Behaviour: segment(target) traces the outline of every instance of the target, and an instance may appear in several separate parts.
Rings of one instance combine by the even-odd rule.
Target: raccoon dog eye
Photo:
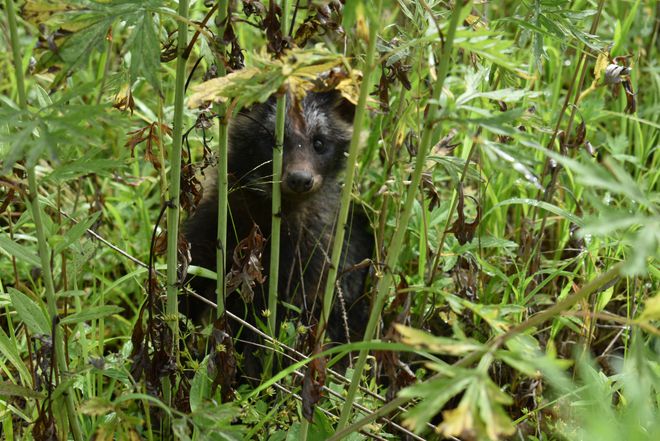
[[[313,142],[313,146],[315,151],[320,154],[325,153],[327,149],[322,139],[316,138]]]

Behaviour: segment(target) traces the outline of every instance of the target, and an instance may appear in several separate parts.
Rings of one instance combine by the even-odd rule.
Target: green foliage
[[[275,57],[263,49],[274,38],[259,27],[268,21],[268,2],[242,2],[258,11],[232,10],[232,32],[219,32],[203,2],[193,2],[189,18],[179,17],[171,1],[26,1],[19,12],[17,39],[2,35],[20,47],[22,69],[14,69],[11,51],[0,53],[0,422],[7,439],[41,439],[49,427],[63,440],[69,433],[63,397],[74,397],[83,439],[162,439],[172,433],[180,440],[365,438],[360,430],[396,440],[406,429],[422,437],[477,439],[654,440],[660,432],[660,294],[660,153],[660,86],[658,7],[654,1],[601,2],[545,0],[474,2],[461,9],[451,54],[443,58],[449,36],[450,1],[384,1],[380,14],[373,2],[347,2],[342,11],[316,15],[318,1],[296,13],[293,36],[302,23],[319,27],[308,44]],[[204,150],[214,149],[217,123],[204,104],[223,101],[233,111],[286,90],[299,97],[318,84],[318,75],[335,69],[325,82],[356,103],[371,29],[379,32],[372,83],[377,85],[367,103],[351,198],[365,206],[378,248],[373,259],[371,285],[382,285],[384,309],[373,312],[378,339],[332,347],[316,357],[345,361],[359,351],[369,354],[365,372],[348,368],[344,375],[327,374],[323,396],[314,409],[314,423],[303,423],[301,376],[311,358],[283,348],[308,337],[296,319],[283,324],[279,343],[260,350],[296,358],[261,384],[238,384],[228,399],[218,385],[222,354],[231,350],[218,327],[196,328],[185,319],[160,311],[155,318],[178,327],[183,340],[180,358],[171,358],[164,328],[155,328],[144,301],[158,299],[166,265],[157,264],[152,279],[144,266],[162,248],[165,223],[157,219],[171,184],[168,174],[174,137],[182,142],[183,163],[199,168]],[[135,377],[137,328],[155,331],[145,349],[156,354],[151,378]],[[175,73],[176,28],[187,24],[191,53],[181,72]],[[53,276],[57,317],[50,317],[42,256],[46,256]],[[351,383],[355,393],[349,426],[341,433],[336,423]],[[65,369],[55,364],[53,330],[64,340]],[[188,80],[185,103],[175,104],[175,81]],[[176,111],[182,116],[184,139],[174,135],[169,127]],[[231,65],[234,43],[247,60],[244,70]],[[219,62],[233,73],[217,78],[204,77]],[[26,109],[19,103],[19,72],[25,75]],[[34,172],[40,190],[29,192],[27,172]],[[622,76],[608,77],[609,66],[632,69]],[[36,195],[42,218],[38,223],[29,197]],[[215,275],[207,270],[191,267],[189,274]],[[418,161],[426,140],[430,149],[424,161]],[[392,418],[398,429],[377,416]],[[418,171],[421,184],[410,187]]]

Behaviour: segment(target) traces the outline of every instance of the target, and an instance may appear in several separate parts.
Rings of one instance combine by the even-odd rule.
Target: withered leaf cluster
[[[154,151],[154,147],[157,147],[162,141],[161,137],[163,134],[171,136],[172,128],[165,124],[161,124],[157,122],[154,122],[142,128],[134,130],[128,133],[129,137],[125,145],[129,148],[132,156],[134,156],[135,147],[145,141],[145,146],[144,159],[151,163],[155,169],[160,170],[162,165],[158,156]]]
[[[261,263],[263,250],[265,246],[266,241],[261,232],[258,225],[254,224],[250,234],[245,238],[239,242],[234,251],[233,256],[232,268],[227,276],[227,295],[228,295],[239,289],[244,300],[248,303],[252,301],[254,294],[253,288],[256,283],[263,284],[266,277],[262,274],[263,268]]]
[[[379,42],[378,48],[382,58],[381,67],[382,72],[377,90],[382,111],[389,111],[389,91],[392,86],[398,82],[407,90],[411,90],[411,84],[407,74],[411,69],[411,65],[404,63],[408,55],[408,51],[397,51],[398,40],[396,39],[389,43]]]
[[[318,35],[331,35],[337,37],[341,37],[345,34],[341,25],[343,4],[340,1],[334,0],[329,2],[313,3],[309,6],[310,10],[308,16],[303,23],[300,24],[294,36],[294,41],[298,46],[302,47],[308,43],[311,39]]]
[[[212,349],[207,366],[209,377],[213,379],[212,388],[220,387],[222,402],[227,402],[234,399],[234,393],[233,386],[237,371],[237,366],[234,351],[233,341],[230,334],[226,318],[223,317],[218,319],[213,323],[213,327],[211,335],[211,345]]]
[[[465,204],[465,197],[462,185],[459,184],[458,190],[457,213],[457,218],[449,231],[454,234],[460,244],[463,245],[471,241],[474,237],[475,233],[480,221],[481,212],[481,208],[478,202],[470,196],[467,196],[473,200],[476,205],[477,213],[474,221],[470,222],[467,221],[464,210]]]
[[[161,378],[168,376],[176,372],[177,368],[176,361],[172,352],[172,335],[171,330],[161,314],[150,310],[146,322],[143,327],[145,309],[153,306],[152,302],[147,301],[141,310],[131,336],[131,341],[134,346],[130,357],[133,362],[130,372],[132,376],[136,381],[144,377],[146,384],[147,392],[154,396],[161,396]]]
[[[302,410],[304,418],[311,422],[313,421],[314,408],[320,400],[322,396],[322,391],[326,381],[326,363],[324,357],[319,357],[314,359],[309,363],[304,377],[302,391]],[[316,354],[320,352],[318,345],[313,353]]]
[[[400,358],[400,354],[395,351],[376,351],[374,355],[378,364],[379,375],[385,375],[388,382],[387,396],[386,397],[388,401],[394,399],[400,390],[414,383],[416,379],[409,366]],[[411,296],[405,276],[402,274],[397,288],[397,292],[395,297],[383,313],[383,321],[386,325],[386,330],[383,336],[383,341],[392,342],[401,342],[401,336],[397,329],[397,325],[404,325],[409,324],[410,320]]]

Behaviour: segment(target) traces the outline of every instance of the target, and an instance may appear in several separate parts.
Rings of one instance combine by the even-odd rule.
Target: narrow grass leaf
[[[9,257],[14,257],[35,267],[41,267],[40,261],[37,255],[27,247],[17,243],[10,239],[9,236],[4,235],[0,237],[0,250]]]
[[[63,325],[69,325],[98,319],[112,315],[123,311],[123,308],[113,305],[105,305],[103,306],[94,307],[87,310],[75,313],[65,317],[59,322]]]
[[[12,304],[22,322],[29,328],[32,333],[39,334],[50,335],[51,331],[50,321],[47,316],[45,310],[39,306],[36,302],[21,292],[11,287],[8,288]]]
[[[13,396],[17,397],[28,398],[43,399],[44,395],[29,388],[14,384],[6,382],[0,382],[0,396]]]
[[[0,353],[2,353],[6,359],[19,373],[24,384],[32,385],[32,377],[26,366],[23,362],[20,354],[19,354],[16,342],[9,338],[4,331],[2,327],[0,327]]]
[[[584,220],[563,209],[547,202],[526,198],[512,198],[498,203],[491,208],[483,217],[485,220],[491,212],[500,207],[508,205],[514,205],[518,204],[527,205],[533,207],[537,207],[562,217],[568,220],[578,226],[582,227],[584,224]]]
[[[64,239],[58,243],[54,246],[53,251],[56,254],[58,254],[80,238],[92,224],[94,224],[100,216],[101,211],[94,213],[87,219],[76,224],[64,235]]]

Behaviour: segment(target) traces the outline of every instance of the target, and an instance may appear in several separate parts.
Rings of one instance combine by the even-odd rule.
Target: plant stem
[[[279,263],[280,234],[281,218],[281,191],[280,186],[282,167],[282,156],[284,137],[284,126],[286,110],[286,96],[282,95],[277,98],[276,123],[276,144],[273,150],[273,177],[272,200],[272,215],[271,250],[269,276],[269,292],[268,305],[269,313],[268,322],[271,335],[275,337],[277,298]]]
[[[29,196],[37,238],[38,251],[40,259],[48,310],[51,321],[57,321],[58,317],[57,303],[50,261],[50,253],[41,214],[41,208],[39,203],[35,164],[26,163],[27,174],[28,178]],[[27,98],[23,73],[22,60],[18,40],[18,33],[13,0],[5,0],[5,7],[10,30],[10,34],[19,105],[23,111],[27,111]],[[80,441],[84,439],[76,412],[75,391],[69,386],[62,392],[72,435],[76,441]],[[54,354],[56,364],[61,375],[68,371],[64,349],[64,332],[56,333],[57,325],[54,325],[52,338],[55,349]]]
[[[18,94],[18,100],[20,108],[23,110],[27,110],[27,101],[26,92],[23,74],[22,60],[18,40],[18,36],[14,5],[12,0],[5,0],[5,5],[10,32],[11,43],[15,74],[16,83]]]
[[[282,168],[282,158],[284,142],[285,121],[286,111],[286,95],[277,96],[276,125],[275,132],[276,144],[273,150],[272,199],[271,244],[271,249],[269,275],[268,315],[268,325],[271,335],[276,338],[278,285],[281,215],[281,188],[280,188]],[[289,12],[289,4],[288,0],[282,0],[282,6],[281,29],[284,34],[286,32],[287,24],[287,19]],[[273,354],[271,353],[267,367],[271,367]],[[267,374],[270,369],[266,369]]]
[[[438,76],[432,99],[429,106],[419,150],[417,154],[414,171],[406,195],[405,203],[398,227],[395,231],[384,266],[385,270],[376,287],[376,295],[363,340],[368,341],[372,339],[386,298],[393,284],[393,270],[396,266],[416,197],[416,193],[419,188],[423,169],[427,154],[431,145],[431,138],[435,128],[434,124],[445,79],[448,73],[450,60],[453,49],[453,42],[461,13],[461,1],[457,3],[452,13],[441,55]],[[352,405],[366,361],[368,350],[363,348],[360,352],[353,374],[353,380],[350,384],[346,400],[342,408],[337,430],[341,430],[347,424],[352,412]]]
[[[179,330],[178,325],[178,293],[179,289],[178,270],[179,203],[180,199],[181,159],[181,153],[183,126],[184,96],[184,86],[186,78],[186,64],[187,60],[184,55],[187,43],[187,30],[188,1],[179,1],[178,15],[185,20],[179,21],[177,49],[178,53],[176,67],[174,113],[172,144],[169,159],[170,170],[169,175],[169,184],[167,216],[167,296],[166,317],[172,333],[172,351],[178,365]]]
[[[219,118],[218,147],[217,187],[218,197],[218,220],[216,256],[217,267],[216,265],[217,280],[216,291],[217,317],[219,318],[223,315],[225,308],[226,285],[225,280],[227,254],[232,250],[227,250],[227,216],[228,194],[228,122],[227,107],[224,103],[220,103],[216,107]],[[217,62],[217,66],[219,77],[226,76],[225,57],[225,45],[220,40],[221,57]],[[218,15],[221,27],[218,31],[218,35],[224,35],[225,20],[229,19],[228,14],[228,4],[219,8]]]

